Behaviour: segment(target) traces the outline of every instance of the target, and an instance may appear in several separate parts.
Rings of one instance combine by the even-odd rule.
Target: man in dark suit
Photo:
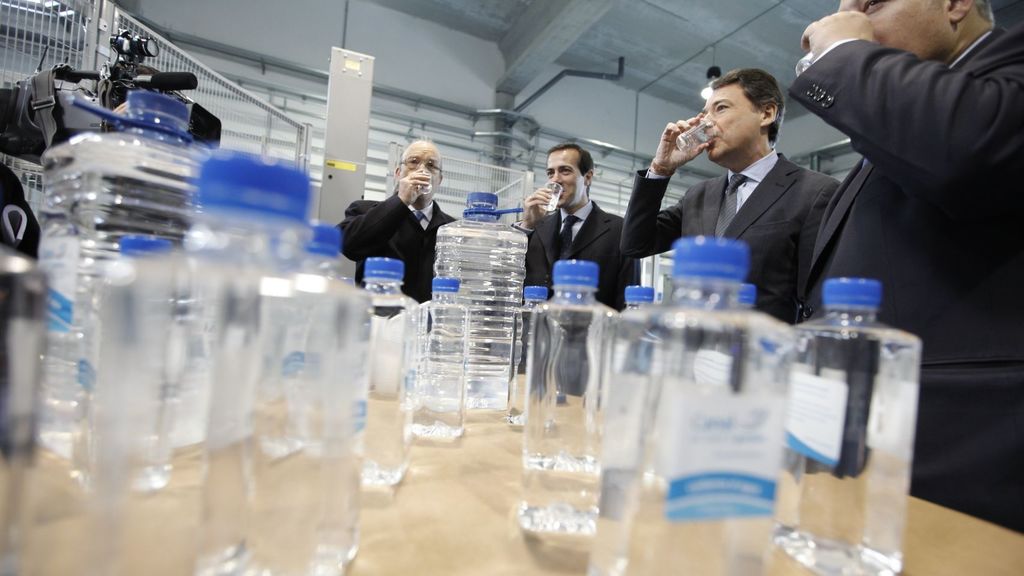
[[[427,141],[417,141],[410,144],[403,153],[401,163],[395,170],[396,192],[383,202],[360,200],[353,202],[346,210],[345,218],[339,225],[344,234],[343,255],[357,262],[356,283],[362,282],[364,260],[369,257],[388,257],[402,260],[405,264],[405,275],[402,291],[419,302],[430,301],[437,232],[439,227],[456,220],[441,210],[440,206],[433,201],[433,194],[442,181],[441,157],[436,145]]]
[[[546,207],[552,195],[547,188],[538,189],[524,201],[524,216],[518,227],[530,234],[526,260],[526,285],[539,285],[551,287],[553,265],[558,259],[578,259],[594,261],[599,265],[599,284],[595,299],[620,311],[625,307],[624,294],[625,286],[639,283],[639,272],[636,260],[620,254],[619,241],[622,229],[622,218],[602,211],[589,197],[589,189],[593,176],[593,160],[589,152],[574,143],[564,143],[553,147],[548,152],[546,173],[549,180],[560,184],[564,188],[556,211],[546,215]]]
[[[747,281],[757,286],[756,308],[791,324],[797,321],[799,303],[797,285],[807,269],[821,216],[838,183],[835,179],[797,166],[774,151],[784,111],[783,96],[774,77],[759,69],[739,69],[730,71],[712,84],[713,93],[699,117],[667,124],[650,167],[637,173],[625,218],[622,251],[629,256],[644,257],[670,250],[673,241],[681,237],[701,235],[737,238],[746,241],[751,249],[751,266]],[[706,150],[709,159],[728,170],[727,175],[703,181],[690,188],[678,203],[664,210],[659,210],[671,177],[677,169]],[[714,138],[690,150],[680,150],[675,143],[678,135],[707,118],[715,124]]]
[[[843,0],[838,12],[808,26],[802,42],[817,58],[790,88],[791,95],[824,120],[850,136],[853,147],[866,159],[844,181],[828,208],[814,251],[809,278],[806,317],[819,317],[822,283],[828,277],[856,276],[880,279],[884,288],[879,320],[920,336],[924,342],[912,485],[912,494],[1024,532],[1024,197],[1018,190],[1024,158],[1024,24],[1009,30],[994,29],[990,4],[977,0],[906,0],[872,3]]]

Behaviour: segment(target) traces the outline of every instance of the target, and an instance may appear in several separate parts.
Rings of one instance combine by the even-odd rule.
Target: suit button
[[[813,305],[808,305],[803,306],[801,313],[804,319],[809,319],[813,315],[814,311]]]
[[[830,95],[827,95],[821,103],[824,108],[827,108],[831,106],[834,102],[834,96]]]

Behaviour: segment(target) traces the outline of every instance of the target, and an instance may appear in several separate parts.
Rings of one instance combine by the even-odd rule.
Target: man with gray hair
[[[387,257],[401,260],[406,264],[402,291],[419,302],[430,301],[437,233],[438,227],[456,220],[442,211],[439,205],[433,201],[433,196],[442,180],[442,160],[437,147],[430,141],[417,140],[407,146],[395,171],[396,186],[393,195],[381,202],[362,200],[355,201],[346,210],[345,218],[339,225],[344,235],[343,254],[357,263],[356,282],[362,282],[364,260],[369,257]]]
[[[808,285],[806,316],[819,317],[822,286],[826,278],[841,276],[873,277],[883,283],[883,298],[877,319],[922,337],[923,348],[911,494],[1024,532],[1024,233],[1024,196],[1019,192],[1024,153],[1024,23],[1007,30],[995,28],[988,0],[841,0],[838,12],[811,24],[803,33],[803,47],[817,57],[789,89],[792,96],[829,124],[846,133],[864,159],[841,186],[827,209],[814,251]]]

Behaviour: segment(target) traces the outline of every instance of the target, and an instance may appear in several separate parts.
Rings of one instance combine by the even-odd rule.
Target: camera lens
[[[137,37],[138,43],[138,51],[141,56],[154,57],[158,56],[159,52],[158,44],[147,38]]]

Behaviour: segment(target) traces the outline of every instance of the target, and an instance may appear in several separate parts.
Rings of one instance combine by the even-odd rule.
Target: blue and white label
[[[65,333],[70,331],[74,316],[74,301],[76,292],[79,254],[79,242],[76,236],[46,236],[42,239],[39,251],[39,265],[47,274],[49,285],[47,308],[49,331]]]
[[[669,521],[680,522],[702,521],[741,517],[764,517],[773,515],[777,478],[781,466],[785,399],[780,396],[710,396],[674,391],[675,387],[667,379],[662,400],[671,404],[671,408],[659,418],[659,435],[658,472],[668,483],[664,514]]]
[[[361,432],[365,429],[367,418],[367,400],[356,400],[353,404],[352,409],[352,413],[354,425],[354,431],[357,433]]]
[[[829,466],[836,466],[840,457],[848,394],[848,386],[845,380],[845,373],[837,370],[823,370],[819,376],[801,371],[796,366],[791,378],[786,425],[786,443],[791,450]]]

